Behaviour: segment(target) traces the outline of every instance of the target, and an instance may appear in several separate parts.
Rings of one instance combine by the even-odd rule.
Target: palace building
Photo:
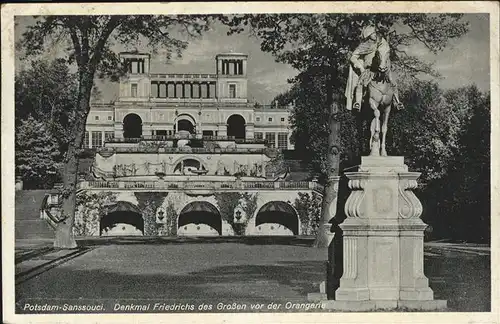
[[[100,147],[111,139],[136,138],[149,138],[157,136],[173,136],[180,131],[186,131],[194,137],[205,137],[266,140],[270,147],[281,149],[294,149],[290,142],[291,132],[288,123],[289,107],[273,107],[249,103],[247,91],[247,55],[235,53],[220,54],[215,57],[215,74],[160,74],[150,71],[150,54],[121,53],[120,57],[128,72],[120,81],[118,100],[112,104],[93,104],[87,120],[85,146],[91,148]]]
[[[317,196],[322,194],[322,188],[317,182],[309,180],[300,169],[282,158],[280,152],[293,150],[289,117],[291,107],[257,105],[249,102],[247,90],[247,55],[236,53],[219,54],[215,58],[215,74],[160,74],[150,70],[151,55],[140,53],[121,53],[120,58],[127,72],[119,81],[119,98],[113,103],[92,105],[87,120],[84,146],[95,151],[90,168],[80,174],[75,234],[81,236],[114,236],[119,235],[178,236],[271,235],[296,235],[311,234],[314,229],[312,208],[303,208],[303,204],[319,208]],[[40,217],[53,224],[58,202],[57,196],[46,196]]]

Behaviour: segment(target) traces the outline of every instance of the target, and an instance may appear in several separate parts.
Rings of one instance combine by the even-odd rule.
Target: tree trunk
[[[325,186],[325,190],[322,203],[320,227],[314,244],[315,247],[324,248],[328,246],[331,237],[330,230],[331,225],[329,221],[335,216],[329,214],[331,202],[334,202],[337,196],[337,192],[334,186],[335,181],[334,181],[339,174],[340,154],[340,124],[338,106],[338,96],[334,88],[335,84],[334,80],[335,76],[330,74],[327,87],[327,103],[330,109],[329,120],[329,129],[327,157],[326,161],[327,163],[326,175],[327,179]]]
[[[69,144],[64,168],[63,181],[64,186],[62,200],[62,218],[65,220],[58,224],[55,233],[54,248],[69,249],[76,248],[77,246],[73,233],[73,228],[75,219],[76,191],[76,186],[78,177],[79,154],[84,138],[86,121],[90,106],[90,99],[93,82],[93,74],[86,72],[80,72],[80,77],[77,113],[73,128],[73,137]]]

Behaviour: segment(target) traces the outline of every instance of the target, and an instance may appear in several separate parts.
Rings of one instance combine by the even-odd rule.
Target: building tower
[[[216,67],[218,82],[217,94],[220,101],[247,102],[247,60],[248,56],[246,54],[236,53],[225,53],[216,55]]]
[[[150,54],[144,53],[139,53],[123,52],[119,54],[121,63],[126,69],[127,75],[120,80],[120,98],[136,101],[145,100],[150,96],[150,83],[149,79],[150,65]]]

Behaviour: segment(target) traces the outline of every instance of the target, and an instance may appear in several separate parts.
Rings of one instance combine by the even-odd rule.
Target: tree
[[[429,81],[415,81],[409,89],[401,94],[401,99],[406,108],[404,114],[395,114],[391,121],[389,151],[396,152],[406,157],[408,166],[413,170],[422,173],[420,180],[421,187],[425,187],[434,180],[441,179],[448,174],[449,168],[459,149],[459,138],[461,129],[465,126],[460,119],[460,112],[453,107],[445,98],[444,93],[437,84]]]
[[[69,136],[71,133],[77,95],[77,84],[75,75],[69,71],[67,64],[64,60],[57,59],[52,61],[42,60],[36,60],[32,62],[30,68],[19,72],[16,76],[15,83],[15,122],[16,128],[20,126],[22,122],[31,118],[44,125],[44,135],[52,138],[51,142],[57,143],[58,154],[52,154],[54,163],[60,163],[64,157],[64,153],[67,149]],[[48,188],[56,179],[60,180],[59,172],[39,178],[40,183],[32,183],[31,188]],[[16,138],[20,136],[27,136],[17,131]],[[39,136],[35,132],[30,135]]]
[[[290,121],[293,130],[292,136],[298,156],[302,156],[307,165],[312,176],[319,176],[320,182],[325,182],[327,166],[327,142],[329,130],[328,123],[328,110],[325,104],[326,83],[324,75],[308,71],[301,73],[291,81],[293,84],[292,88],[284,94],[276,97],[280,104],[284,105],[288,102],[294,102],[293,109],[291,110]],[[349,166],[353,164],[354,157],[358,156],[359,146],[358,148],[357,132],[355,120],[347,110],[341,110],[339,113],[341,150],[340,163]]]
[[[460,22],[461,14],[410,14],[289,14],[263,15],[243,14],[229,18],[223,17],[222,22],[230,27],[229,33],[237,33],[245,30],[244,26],[248,26],[253,34],[261,39],[261,49],[274,55],[277,61],[289,64],[300,71],[309,71],[315,69],[324,73],[326,82],[325,105],[328,110],[328,134],[326,162],[326,170],[327,178],[322,209],[322,220],[325,224],[329,222],[328,206],[336,194],[332,184],[328,179],[339,174],[341,148],[340,135],[339,107],[343,107],[343,98],[342,93],[346,83],[349,54],[358,43],[362,28],[368,24],[375,24],[381,34],[389,38],[392,62],[401,70],[412,77],[422,73],[433,73],[431,65],[421,61],[415,56],[405,51],[406,47],[418,41],[435,53],[443,49],[447,44],[448,40],[459,37],[467,31],[467,23]],[[320,231],[316,241],[317,245],[325,245],[327,232]],[[395,29],[395,25],[407,27]]]
[[[36,188],[49,188],[53,185],[58,167],[57,161],[60,154],[58,148],[57,142],[55,140],[47,130],[44,124],[30,116],[25,119],[20,121],[18,127],[16,127],[15,146],[15,155],[16,173],[20,174],[27,189]]]
[[[73,126],[64,162],[63,182],[64,186],[62,193],[63,202],[62,209],[63,217],[57,227],[54,246],[60,248],[73,248],[77,246],[72,233],[74,223],[78,159],[84,137],[86,120],[90,109],[90,101],[95,76],[116,78],[123,69],[119,69],[120,63],[117,54],[112,51],[112,45],[116,42],[132,45],[145,41],[151,48],[165,47],[169,58],[175,51],[179,56],[182,50],[186,48],[187,42],[176,38],[171,34],[172,30],[180,28],[191,36],[196,36],[208,29],[208,17],[191,15],[160,16],[148,15],[131,16],[119,15],[67,16],[53,16],[36,17],[36,21],[33,25],[28,27],[22,38],[20,44],[25,51],[26,55],[36,55],[44,52],[47,47],[52,47],[61,45],[58,41],[63,41],[66,46],[67,59],[68,63],[76,63],[78,88]]]
[[[481,242],[490,242],[490,218],[491,214],[490,189],[490,133],[491,129],[490,110],[490,95],[481,93],[475,85],[447,91],[444,95],[449,103],[460,122],[457,143],[457,148],[452,162],[449,166],[447,176],[433,184],[425,194],[428,197],[434,197],[434,209],[437,216],[431,223],[435,229],[435,236],[449,238],[456,240],[463,240]]]

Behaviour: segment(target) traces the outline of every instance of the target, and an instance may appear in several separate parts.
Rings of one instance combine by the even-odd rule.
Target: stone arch
[[[245,139],[246,131],[246,122],[243,116],[242,116],[238,114],[232,114],[227,120],[227,135],[229,136],[233,136],[237,139]]]
[[[177,116],[174,122],[176,132],[183,131],[189,131],[190,134],[194,134],[196,125],[197,124],[195,118],[190,114],[184,113]]]
[[[257,235],[300,235],[300,231],[301,227],[299,215],[295,208],[289,203],[282,201],[269,201],[258,208],[253,218]],[[264,224],[268,224],[270,226],[261,226]]]
[[[207,201],[198,200],[190,202],[184,206],[178,214],[177,219],[177,234],[183,236],[218,236],[222,234],[222,218],[219,209],[213,204]]]
[[[124,117],[123,122],[123,134],[124,138],[140,138],[142,135],[142,120],[140,116],[134,113],[129,113]]]
[[[178,169],[179,165],[185,161],[194,161],[198,162],[201,170],[208,170],[206,163],[199,158],[195,156],[190,155],[186,155],[176,160],[173,164],[171,172],[173,174],[175,174]],[[190,164],[186,166],[196,166]],[[183,171],[183,168],[181,168],[180,171]]]
[[[143,235],[144,231],[144,220],[140,209],[135,205],[127,201],[119,201],[109,207],[107,213],[100,218],[99,224],[100,230],[99,232],[101,236],[112,236],[135,235]]]

